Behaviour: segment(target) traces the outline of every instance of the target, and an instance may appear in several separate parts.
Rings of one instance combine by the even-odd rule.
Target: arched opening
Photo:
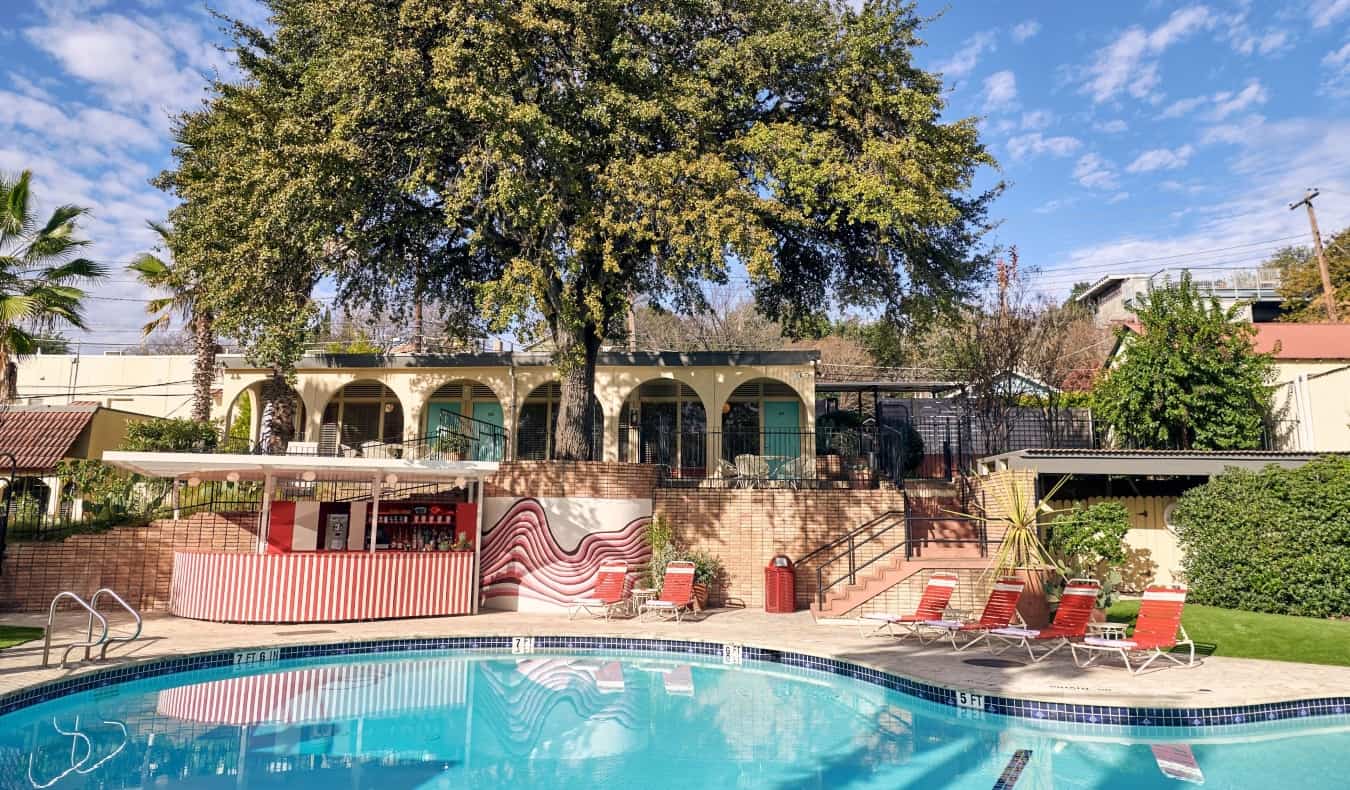
[[[50,504],[53,493],[48,483],[38,477],[25,476],[14,478],[13,489],[10,493],[8,505],[8,522],[11,528],[21,531],[27,528],[33,528],[42,522]]]
[[[658,464],[667,467],[671,476],[698,478],[706,476],[707,418],[705,407],[697,394],[688,384],[668,379],[647,381],[633,391],[623,405],[619,417],[619,459],[624,462]]]
[[[806,415],[802,400],[793,388],[782,382],[770,379],[756,379],[737,386],[722,406],[722,463],[732,468],[723,467],[723,472],[745,478],[796,478],[808,476],[808,467],[814,463],[815,437],[806,431]]]
[[[257,441],[258,408],[256,404],[260,403],[255,385],[240,391],[226,409],[223,425],[223,433],[220,449],[225,452],[235,452],[248,453]],[[302,403],[297,411],[303,411]],[[298,424],[303,427],[303,421]]]
[[[517,424],[517,446],[516,459],[521,460],[553,460],[553,438],[560,399],[560,384],[555,381],[541,385],[530,392],[522,403]],[[591,400],[593,423],[590,460],[600,460],[603,456],[603,411],[597,398],[592,393]]]
[[[341,453],[360,452],[371,445],[402,442],[404,426],[404,416],[401,403],[392,389],[380,382],[372,380],[359,380],[347,384],[327,403],[323,413],[319,452],[324,455],[325,445],[334,440],[340,445]]]
[[[425,437],[451,433],[470,439],[466,454],[469,460],[502,461],[505,453],[505,431],[502,405],[491,388],[477,381],[462,379],[443,384],[428,397],[423,427]]]

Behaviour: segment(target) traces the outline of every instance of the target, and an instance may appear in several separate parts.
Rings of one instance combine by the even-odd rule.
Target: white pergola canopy
[[[151,477],[182,479],[192,477],[204,480],[222,480],[226,479],[263,481],[267,478],[300,478],[308,472],[321,480],[368,480],[393,474],[400,480],[450,481],[463,480],[479,480],[499,470],[499,463],[494,461],[451,461],[353,458],[346,457],[106,451],[103,455],[103,462],[128,471]]]

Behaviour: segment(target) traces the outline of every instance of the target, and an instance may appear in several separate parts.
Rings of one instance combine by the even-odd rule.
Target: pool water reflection
[[[1025,759],[1017,788],[1151,788],[1202,782],[1210,787],[1339,787],[1350,774],[1350,740],[1346,720],[1322,719],[1312,728],[1219,727],[1197,736],[1172,730],[1071,729],[938,706],[861,682],[807,670],[753,662],[734,667],[692,656],[587,653],[530,655],[409,652],[286,662],[253,669],[227,668],[165,676],[83,693],[0,717],[0,787],[212,787],[255,788],[551,787],[858,788],[906,786],[990,789],[1020,751]]]

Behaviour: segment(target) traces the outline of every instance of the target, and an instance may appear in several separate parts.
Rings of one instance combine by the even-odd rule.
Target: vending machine
[[[326,514],[325,533],[326,538],[325,548],[331,551],[339,551],[348,549],[348,536],[350,517],[348,513],[331,512]]]

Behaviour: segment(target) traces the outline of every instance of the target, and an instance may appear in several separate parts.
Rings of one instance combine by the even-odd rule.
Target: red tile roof
[[[44,472],[53,469],[60,460],[69,454],[73,446],[93,420],[98,407],[94,404],[74,404],[67,406],[14,406],[0,409],[0,452],[14,453],[19,470]],[[0,459],[1,466],[8,459]]]
[[[1259,323],[1254,325],[1256,330],[1254,345],[1259,352],[1274,352],[1277,360],[1350,360],[1350,324]]]

